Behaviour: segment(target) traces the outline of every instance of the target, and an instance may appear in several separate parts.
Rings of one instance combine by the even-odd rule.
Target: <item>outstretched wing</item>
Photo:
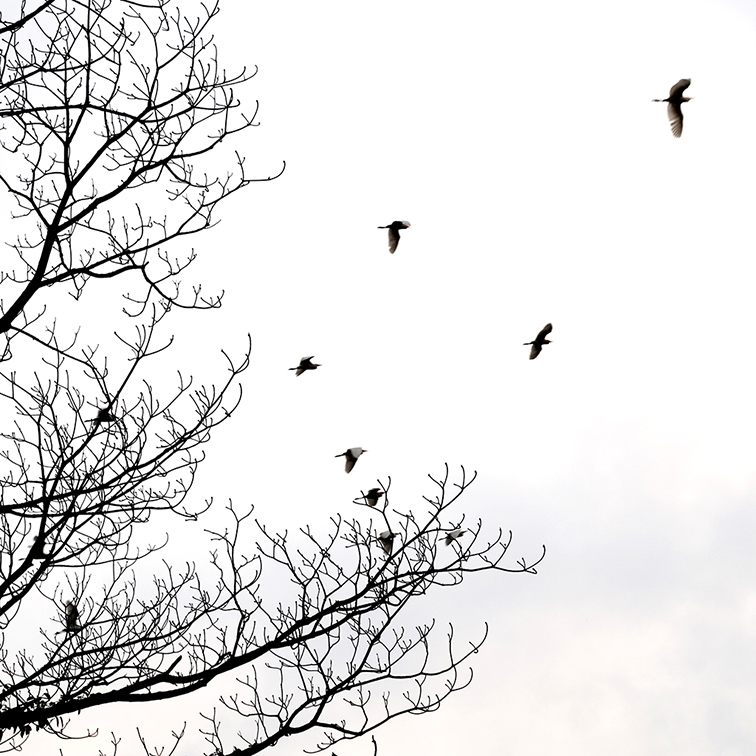
[[[532,345],[529,359],[534,360],[540,353],[542,348],[540,344],[534,342]]]
[[[536,340],[539,341],[543,341],[546,337],[552,330],[552,324],[548,323],[539,333]]]
[[[389,251],[393,254],[396,250],[400,239],[399,232],[393,228],[390,228],[388,232],[389,242]]]
[[[671,98],[669,99],[681,97],[683,92],[689,87],[691,83],[691,79],[680,79],[670,90],[669,97]]]
[[[671,129],[674,137],[678,138],[681,136],[683,128],[683,116],[680,103],[676,102],[669,102],[667,110]]]

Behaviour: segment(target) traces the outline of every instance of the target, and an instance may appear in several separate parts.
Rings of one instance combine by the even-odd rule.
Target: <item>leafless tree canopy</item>
[[[272,532],[248,510],[195,502],[189,494],[204,450],[216,427],[229,419],[241,400],[240,375],[248,365],[249,343],[237,357],[221,352],[215,385],[197,385],[182,371],[170,390],[156,377],[174,341],[168,325],[177,308],[217,308],[223,297],[194,285],[188,291],[178,283],[196,257],[188,238],[213,225],[217,204],[253,181],[269,181],[281,173],[250,177],[231,137],[255,125],[256,112],[242,111],[236,93],[255,72],[228,73],[220,66],[209,29],[219,6],[152,0],[37,0],[0,13],[0,181],[7,191],[0,292],[0,397],[4,417],[0,447],[0,751],[18,748],[40,728],[66,739],[95,734],[77,731],[74,713],[102,705],[185,697],[223,674],[227,692],[201,725],[211,754],[256,754],[285,736],[317,730],[316,749],[362,735],[402,713],[434,711],[448,694],[469,684],[471,673],[465,662],[484,640],[459,641],[432,620],[407,628],[400,622],[410,601],[432,589],[457,585],[472,571],[533,572],[543,553],[528,561],[509,558],[510,533],[485,534],[480,523],[465,523],[466,535],[444,546],[444,535],[464,522],[456,502],[476,476],[432,479],[433,493],[414,510],[398,510],[390,502],[390,479],[377,506],[357,503],[354,516],[288,535]],[[166,555],[165,522],[199,522],[211,506],[222,527],[206,528],[207,558],[177,563]],[[123,304],[89,298],[89,290],[117,285]],[[106,339],[94,326],[118,313],[126,324]],[[265,584],[290,586],[271,602]],[[394,535],[389,550],[376,537],[385,530]],[[220,736],[225,720],[239,733]],[[179,753],[181,732],[167,751]]]

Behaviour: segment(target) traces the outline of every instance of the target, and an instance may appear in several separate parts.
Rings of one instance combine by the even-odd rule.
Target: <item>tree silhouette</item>
[[[507,557],[512,533],[485,536],[480,523],[465,525],[466,538],[439,545],[465,518],[450,511],[476,476],[432,479],[437,490],[415,511],[392,508],[388,479],[377,507],[362,501],[354,519],[331,518],[325,534],[305,527],[293,535],[272,532],[248,510],[195,502],[190,495],[205,444],[238,407],[250,345],[237,358],[221,351],[224,377],[212,385],[198,385],[182,370],[168,387],[164,367],[175,341],[167,326],[178,309],[219,308],[222,298],[195,285],[187,292],[178,280],[196,258],[186,239],[213,225],[216,205],[253,181],[272,180],[247,176],[243,157],[229,149],[227,139],[256,125],[234,94],[255,72],[228,75],[219,65],[209,28],[219,5],[197,5],[190,15],[169,1],[47,0],[20,6],[17,17],[0,16],[0,181],[16,204],[5,227],[7,249],[0,274],[0,398],[6,419],[0,437],[0,749],[17,749],[39,729],[67,739],[95,734],[72,732],[71,716],[88,708],[128,702],[158,702],[198,691],[223,674],[227,692],[201,727],[212,753],[256,754],[286,736],[316,729],[319,749],[370,732],[400,714],[429,712],[472,679],[465,663],[485,639],[460,645],[432,621],[407,629],[400,623],[411,600],[479,571],[534,572],[544,553],[529,561]],[[204,520],[212,506],[214,526],[205,529],[207,556],[176,564],[166,558],[166,529]],[[231,745],[221,739],[221,720],[227,717],[241,728]],[[123,298],[122,314],[97,289],[117,285]],[[118,316],[118,331],[103,334],[100,320]],[[289,586],[270,602],[265,582]],[[395,535],[389,554],[377,536],[385,529]]]

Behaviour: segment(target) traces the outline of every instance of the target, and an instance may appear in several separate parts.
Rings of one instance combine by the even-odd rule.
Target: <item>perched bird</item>
[[[387,555],[391,555],[395,536],[396,535],[389,530],[386,530],[379,535],[378,538],[380,545]]]
[[[297,367],[289,368],[289,370],[296,370],[296,376],[299,376],[303,373],[308,370],[314,370],[321,366],[320,364],[312,363],[313,356],[301,358],[299,365]]]
[[[111,423],[116,421],[117,419],[111,412],[108,407],[99,409],[96,417],[92,421],[94,424],[94,428],[104,423]]]
[[[79,622],[79,611],[75,604],[71,601],[67,601],[65,604],[65,617],[66,631],[70,633],[81,629]]]
[[[466,530],[458,528],[448,533],[444,539],[445,545],[449,546],[454,541],[459,539],[466,531]]]
[[[346,457],[345,470],[347,474],[353,469],[359,456],[367,451],[359,447],[348,448],[344,453],[335,456],[337,457],[344,456]]]
[[[681,103],[690,101],[692,98],[683,96],[683,92],[691,85],[691,79],[680,79],[670,90],[669,97],[662,100],[654,99],[653,102],[668,102],[667,112],[673,136],[677,138],[681,136],[683,128],[683,116],[681,108]]]
[[[407,221],[395,221],[387,226],[377,227],[383,229],[388,229],[389,245],[389,250],[392,254],[396,251],[400,238],[400,230],[409,228],[411,224]]]
[[[363,497],[368,506],[372,507],[376,506],[379,500],[384,494],[384,492],[378,488],[371,488]]]
[[[32,560],[39,559],[43,560],[48,559],[51,555],[45,552],[45,541],[43,536],[39,536],[32,546],[30,550],[29,556]]]
[[[529,359],[533,360],[539,355],[544,344],[548,344],[552,342],[545,337],[552,331],[552,324],[548,323],[539,333],[534,341],[524,343],[523,345],[532,345]]]

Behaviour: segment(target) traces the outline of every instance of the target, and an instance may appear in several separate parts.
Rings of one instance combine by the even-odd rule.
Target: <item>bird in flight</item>
[[[313,363],[312,360],[314,356],[307,357],[302,357],[298,366],[297,367],[289,368],[289,370],[296,370],[296,376],[299,376],[303,373],[308,370],[314,370],[321,366],[320,364]]]
[[[335,456],[337,457],[344,456],[346,457],[345,468],[346,473],[349,473],[354,467],[359,456],[367,451],[359,447],[348,448],[344,453]]]
[[[461,537],[466,531],[463,529],[458,528],[448,533],[444,539],[445,545],[449,546],[453,542]]]
[[[654,98],[653,102],[668,102],[667,111],[673,136],[677,138],[681,136],[683,128],[683,116],[681,106],[683,102],[688,102],[691,98],[683,96],[683,92],[691,85],[691,79],[680,79],[670,90],[669,97],[662,100]]]
[[[108,407],[98,409],[97,417],[92,420],[95,428],[104,423],[111,423],[116,421],[117,419],[112,413]]]
[[[378,488],[372,488],[362,497],[367,505],[371,507],[375,507],[380,499],[384,494],[384,492]]]
[[[548,323],[539,333],[534,341],[524,343],[523,345],[532,345],[529,359],[533,360],[539,355],[544,344],[548,344],[552,342],[545,337],[552,331],[552,324]]]
[[[382,548],[387,555],[391,555],[395,536],[396,535],[389,530],[385,530],[378,537],[379,542]]]
[[[389,250],[392,254],[396,251],[400,238],[400,230],[409,228],[411,224],[407,221],[395,221],[387,226],[377,227],[383,229],[388,229],[389,246]]]

